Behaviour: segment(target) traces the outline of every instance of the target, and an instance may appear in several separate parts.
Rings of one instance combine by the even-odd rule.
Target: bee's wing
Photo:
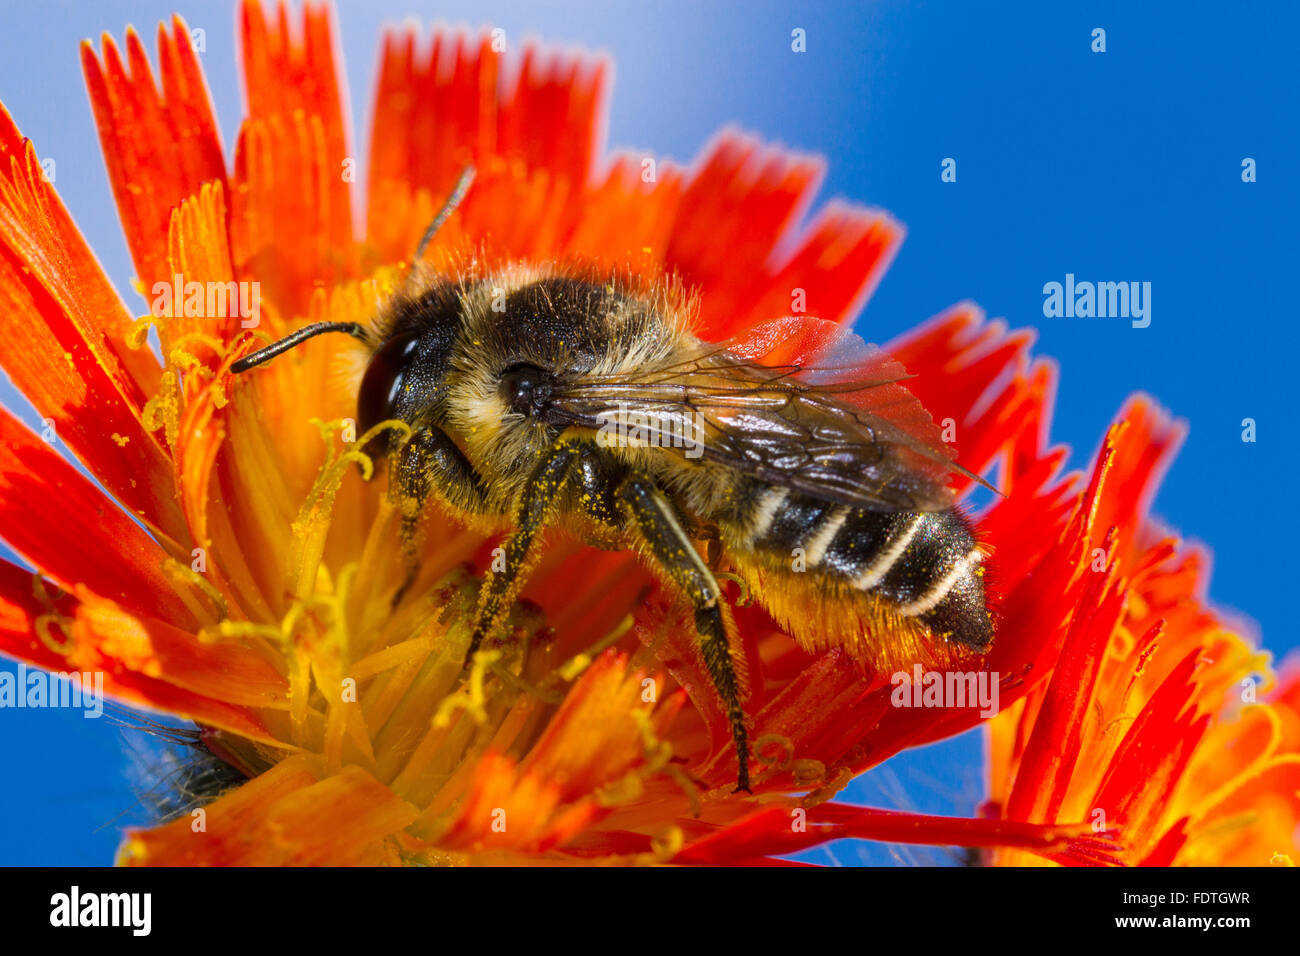
[[[633,440],[699,454],[771,484],[876,511],[941,511],[953,505],[948,480],[953,472],[962,472],[927,412],[900,382],[907,374],[887,355],[832,323],[800,318],[762,323],[736,339],[708,346],[676,363],[612,376],[586,376],[560,384],[552,398],[555,421],[633,436]]]

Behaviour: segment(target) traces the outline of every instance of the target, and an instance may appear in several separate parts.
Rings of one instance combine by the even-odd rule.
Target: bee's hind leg
[[[421,522],[428,499],[434,491],[463,511],[476,513],[486,510],[486,491],[478,475],[455,443],[441,430],[430,425],[416,430],[393,454],[393,487],[401,514],[400,541],[405,572],[403,581],[392,598],[391,606],[396,607],[413,584],[418,574],[421,554]]]
[[[631,518],[650,552],[693,603],[704,661],[724,705],[730,723],[738,759],[738,790],[750,791],[748,767],[749,755],[744,711],[740,703],[739,684],[731,652],[719,585],[682,527],[671,504],[655,484],[647,478],[633,475],[624,480],[618,488],[618,498],[623,510]]]

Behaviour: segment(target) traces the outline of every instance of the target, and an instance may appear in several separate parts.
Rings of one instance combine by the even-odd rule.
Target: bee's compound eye
[[[521,364],[508,369],[501,375],[501,388],[502,396],[512,411],[525,415],[534,414],[543,408],[549,401],[552,393],[553,379],[549,373],[533,365]]]
[[[393,339],[384,344],[372,357],[365,372],[359,392],[358,403],[359,430],[363,434],[378,423],[395,417],[395,406],[404,384],[404,380],[413,360],[419,341],[416,335],[405,335]]]

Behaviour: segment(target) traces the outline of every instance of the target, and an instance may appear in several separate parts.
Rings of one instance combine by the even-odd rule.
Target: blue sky
[[[689,161],[724,123],[827,157],[830,169],[820,198],[837,195],[891,211],[909,230],[901,252],[857,326],[864,338],[880,342],[962,299],[1039,332],[1037,351],[1059,359],[1061,375],[1053,432],[1085,462],[1126,395],[1144,389],[1190,424],[1188,439],[1157,500],[1157,512],[1187,537],[1208,542],[1216,556],[1211,596],[1252,620],[1267,647],[1279,653],[1298,643],[1289,615],[1298,570],[1296,508],[1286,498],[1296,463],[1291,392],[1297,343],[1293,294],[1297,199],[1297,7],[1280,3],[903,3],[526,3],[381,1],[339,5],[353,116],[364,144],[380,23],[407,18],[500,25],[513,37],[532,35],[609,52],[616,63],[608,142]],[[42,155],[56,159],[58,189],[116,283],[125,290],[131,273],[78,68],[78,41],[134,23],[151,42],[155,22],[175,9],[207,34],[203,62],[228,147],[240,119],[231,10],[220,3],[5,3],[0,53],[0,97]],[[134,804],[118,730],[74,713],[46,710],[6,713],[0,743],[0,863],[101,863],[111,858],[121,812]],[[982,791],[979,738],[969,736],[897,760],[856,782],[846,795],[868,803],[969,814]],[[1043,286],[1069,273],[1081,280],[1151,282],[1151,324],[1139,330],[1123,319],[1044,317]],[[889,849],[842,844],[809,858],[843,863],[892,861]],[[956,159],[957,182],[941,182],[941,161]],[[791,52],[790,33],[806,30],[807,53]],[[939,851],[909,851],[902,859],[942,862]],[[1256,420],[1258,441],[1241,441],[1243,418]],[[1091,52],[1093,29],[1106,30],[1106,52]],[[1257,182],[1242,182],[1242,160],[1256,161]],[[21,408],[5,385],[0,399]]]

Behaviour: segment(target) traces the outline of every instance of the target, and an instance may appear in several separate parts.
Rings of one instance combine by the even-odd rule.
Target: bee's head
[[[416,427],[421,421],[436,420],[446,394],[454,327],[435,321],[420,329],[403,332],[387,339],[371,357],[364,373],[358,395],[358,429],[363,434],[381,422],[394,418]]]
[[[416,264],[405,288],[394,299],[380,325],[386,330],[378,335],[353,322],[319,322],[308,326],[231,364],[232,372],[242,373],[323,332],[344,332],[372,346],[377,337],[380,343],[368,361],[358,396],[358,425],[363,435],[381,422],[396,419],[413,426],[440,418],[454,341],[461,322],[460,289],[419,265],[432,238],[462,202],[476,175],[473,165],[465,167],[444,204],[421,237],[412,261]],[[365,450],[371,454],[385,454],[392,446],[392,432],[377,437]]]
[[[361,380],[357,406],[358,430],[362,435],[383,421],[397,419],[415,427],[425,422],[438,421],[445,396],[452,349],[460,321],[456,289],[442,282],[413,296],[400,298],[380,324],[387,330],[379,335],[380,344],[370,356]],[[312,324],[233,363],[232,372],[242,373],[317,335],[328,332],[345,332],[371,345],[377,334],[356,323],[324,322]],[[394,433],[386,432],[364,450],[371,454],[385,454],[390,448]]]

